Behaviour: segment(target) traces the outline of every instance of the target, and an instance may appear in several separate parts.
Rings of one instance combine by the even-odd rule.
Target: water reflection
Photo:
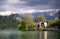
[[[18,39],[18,37],[17,33],[11,33],[8,38],[13,39]]]
[[[47,36],[48,32],[46,31],[44,31],[44,39],[47,39]]]
[[[54,31],[0,31],[0,39],[60,39],[60,32]]]

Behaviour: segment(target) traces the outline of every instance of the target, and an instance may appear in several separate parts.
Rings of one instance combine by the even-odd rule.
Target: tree
[[[60,10],[58,12],[58,15],[59,13],[58,18],[59,20],[52,20],[48,21],[48,22],[52,28],[53,27],[60,29]]]
[[[26,19],[28,24],[26,28],[28,30],[29,30],[31,26],[34,22],[34,18],[31,13],[27,13],[25,19]]]
[[[60,21],[60,9],[59,11],[59,17],[58,17]]]
[[[37,30],[37,23],[33,23],[30,27],[30,30]]]
[[[44,16],[40,16],[39,14],[38,19],[38,21],[47,21],[47,20]]]
[[[34,22],[33,19],[34,19],[31,13],[27,13],[26,17],[26,21],[27,19],[28,24],[32,24]]]
[[[57,21],[58,29],[60,29],[60,9],[59,12],[59,18],[58,16],[59,20]]]
[[[8,15],[10,16],[0,16],[0,29],[4,29],[2,30],[7,29],[7,30],[10,29],[17,29],[17,28],[19,21],[15,19],[14,19],[12,15]]]
[[[27,25],[28,25],[26,18],[25,20],[24,18],[18,26],[19,30],[23,30],[27,29]]]

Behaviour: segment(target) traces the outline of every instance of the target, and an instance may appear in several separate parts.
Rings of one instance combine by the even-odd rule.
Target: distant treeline
[[[12,29],[16,29],[18,25],[19,22],[14,18],[14,15],[11,15],[7,16],[0,16],[0,30],[5,30]],[[16,13],[16,15],[17,15],[17,14]]]
[[[24,18],[17,14],[12,14],[8,16],[0,16],[0,30],[37,30],[37,24],[39,20],[42,20],[48,22],[48,24],[47,28],[53,27],[51,28],[57,27],[59,30],[60,28],[59,24],[60,26],[60,12],[59,13],[59,18],[58,16],[59,19],[57,20],[47,20],[46,17],[42,16],[39,15],[36,21],[33,16],[29,13],[28,12],[25,18],[24,16]],[[42,28],[43,28],[43,27],[42,26]]]

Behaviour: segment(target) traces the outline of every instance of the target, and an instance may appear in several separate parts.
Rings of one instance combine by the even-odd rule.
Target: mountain
[[[56,19],[54,18],[58,17],[58,13],[54,13],[48,12],[35,12],[37,13],[32,13],[32,15],[33,15],[35,19],[39,16],[37,15],[41,15],[46,16],[44,17],[48,20]]]
[[[50,20],[54,19],[52,20],[57,19],[58,15],[58,12],[33,12],[35,13],[30,13],[33,15],[34,19],[37,19],[39,15],[41,15],[46,16],[44,17],[48,20]],[[27,13],[21,15],[24,17],[25,17]]]

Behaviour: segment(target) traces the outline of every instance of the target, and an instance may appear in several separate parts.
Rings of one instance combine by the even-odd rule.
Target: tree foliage
[[[59,11],[58,14],[59,12],[59,17],[58,17],[60,21],[60,9]]]
[[[0,29],[4,29],[2,30],[8,29],[6,30],[11,29],[17,29],[17,26],[19,22],[15,19],[14,20],[12,15],[8,15],[10,16],[0,16]]]
[[[47,21],[47,20],[44,16],[40,16],[39,14],[38,19],[38,20]]]
[[[28,23],[26,19],[22,19],[21,23],[18,25],[19,30],[23,30],[27,29],[28,25]]]
[[[27,13],[25,18],[23,19],[22,20],[20,24],[21,24],[21,25],[19,29],[22,30],[20,29],[25,30],[36,30],[36,26],[38,25],[35,24],[33,19],[34,19],[32,15],[30,14],[32,13]]]
[[[31,13],[27,13],[26,17],[25,17],[28,23],[29,24],[31,24],[35,21],[33,20],[34,18]]]

